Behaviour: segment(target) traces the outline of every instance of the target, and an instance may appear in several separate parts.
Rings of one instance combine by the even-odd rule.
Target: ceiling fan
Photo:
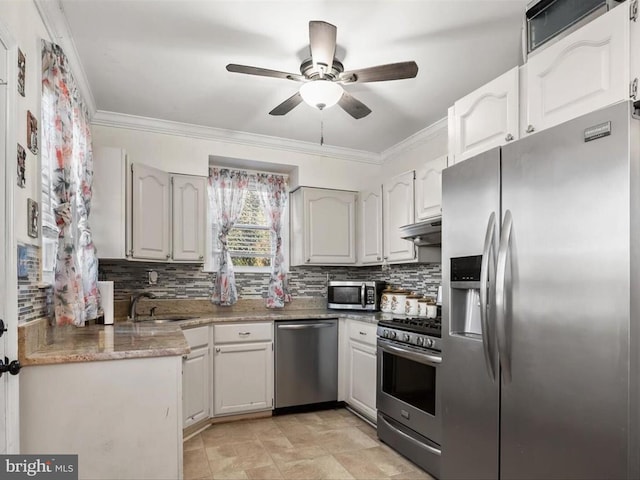
[[[360,119],[372,112],[368,107],[345,91],[341,85],[412,78],[417,76],[418,67],[415,61],[411,61],[382,65],[349,71],[345,71],[342,63],[335,58],[337,27],[324,21],[309,21],[310,56],[300,64],[300,74],[290,73],[257,67],[234,64],[227,65],[226,69],[231,72],[285,79],[303,83],[299,91],[273,109],[269,114],[278,116],[287,114],[303,101],[321,110],[337,104],[355,119]]]

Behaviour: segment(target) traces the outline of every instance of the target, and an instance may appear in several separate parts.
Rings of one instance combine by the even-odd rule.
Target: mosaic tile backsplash
[[[155,293],[159,298],[194,299],[210,298],[215,274],[202,272],[201,266],[192,264],[169,264],[102,260],[99,268],[100,280],[114,280],[114,292],[115,300],[128,300],[132,294],[147,291]],[[410,264],[408,265],[391,265],[388,271],[383,271],[380,266],[370,267],[324,267],[316,266],[292,267],[289,276],[289,287],[293,297],[326,297],[326,287],[327,279],[338,280],[383,280],[390,284],[435,297],[441,278],[440,264]],[[235,273],[239,298],[266,298],[269,275],[264,273]],[[149,285],[147,280],[150,269],[158,273],[158,281],[156,285]]]
[[[40,268],[40,262],[39,247],[31,245],[24,245],[26,252],[26,277],[18,278],[18,316],[19,322],[24,322],[40,318],[46,317],[51,309],[53,299],[51,287],[39,288]]]

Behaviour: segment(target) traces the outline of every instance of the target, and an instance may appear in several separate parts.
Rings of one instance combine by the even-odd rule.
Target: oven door
[[[429,350],[416,348],[384,339],[378,337],[377,344],[377,409],[387,416],[436,443],[441,444],[440,406],[439,383],[439,369],[442,359],[441,354]]]

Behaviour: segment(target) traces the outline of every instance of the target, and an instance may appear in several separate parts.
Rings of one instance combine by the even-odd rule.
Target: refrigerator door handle
[[[496,285],[495,289],[496,315],[496,324],[499,356],[502,369],[502,375],[505,383],[510,383],[511,379],[511,375],[510,354],[508,345],[506,325],[506,318],[507,314],[506,309],[506,268],[510,245],[513,219],[510,210],[506,210],[504,216],[498,253],[496,269]]]
[[[481,264],[480,279],[480,311],[481,317],[482,339],[484,358],[488,373],[492,381],[495,382],[495,368],[493,362],[493,356],[492,339],[490,335],[489,322],[488,300],[489,276],[489,269],[491,265],[495,265],[494,249],[495,227],[496,222],[495,217],[495,212],[492,212],[488,221]]]

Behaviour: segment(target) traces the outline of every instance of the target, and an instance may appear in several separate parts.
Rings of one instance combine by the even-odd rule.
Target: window
[[[270,272],[274,257],[275,249],[273,234],[267,225],[267,221],[261,199],[261,195],[256,184],[255,175],[249,175],[250,179],[248,187],[245,193],[243,208],[238,220],[228,236],[228,246],[235,272]],[[219,254],[221,249],[211,217],[211,211],[208,215],[207,242],[207,251],[212,253],[205,260],[204,271],[214,272],[218,269]],[[286,217],[283,221],[283,250],[288,253],[288,220]],[[284,253],[287,259],[288,254]]]

